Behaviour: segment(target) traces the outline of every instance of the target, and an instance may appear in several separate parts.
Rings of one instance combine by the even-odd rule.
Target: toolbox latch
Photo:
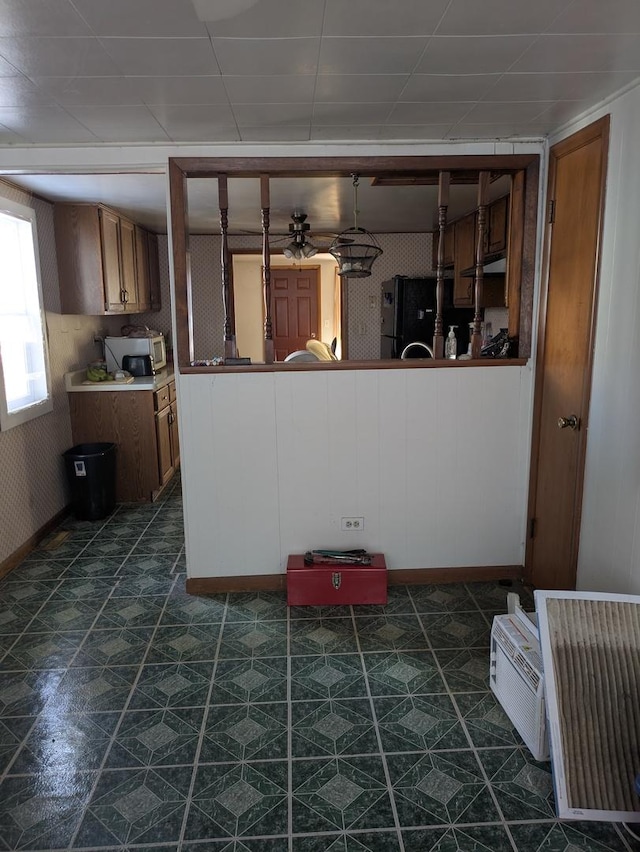
[[[335,590],[339,590],[341,586],[342,576],[342,572],[332,572],[332,584]]]

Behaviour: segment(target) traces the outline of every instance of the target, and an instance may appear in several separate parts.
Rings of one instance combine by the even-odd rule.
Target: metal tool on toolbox
[[[322,549],[318,550],[307,551],[304,555],[304,561],[305,565],[321,564],[334,564],[339,563],[347,565],[362,565],[366,566],[372,564],[372,558],[364,549],[344,550],[326,550]]]

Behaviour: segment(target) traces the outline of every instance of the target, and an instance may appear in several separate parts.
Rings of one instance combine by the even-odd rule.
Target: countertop
[[[108,391],[112,392],[131,391],[156,391],[167,385],[174,377],[174,370],[170,368],[161,370],[154,376],[135,377],[132,383],[121,383],[116,381],[100,382],[89,384],[82,384],[86,379],[86,368],[65,374],[65,387],[68,392],[101,392]]]

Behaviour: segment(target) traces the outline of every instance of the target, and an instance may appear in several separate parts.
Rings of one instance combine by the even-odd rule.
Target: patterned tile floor
[[[288,608],[281,594],[233,594],[204,599],[185,596],[181,493],[178,480],[159,504],[119,508],[104,522],[66,522],[73,533],[56,551],[38,550],[0,584],[0,849],[149,850],[196,852],[517,852],[640,851],[615,825],[555,821],[550,766],[534,762],[488,690],[488,642],[492,615],[504,608],[506,589],[496,583],[391,588],[388,607]]]

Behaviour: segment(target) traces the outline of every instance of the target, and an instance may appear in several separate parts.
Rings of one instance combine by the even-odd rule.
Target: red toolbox
[[[287,569],[287,601],[289,606],[315,606],[373,604],[387,604],[387,569],[384,554],[370,554],[372,560],[370,565],[347,564],[343,562],[305,565],[303,553],[288,556]]]

